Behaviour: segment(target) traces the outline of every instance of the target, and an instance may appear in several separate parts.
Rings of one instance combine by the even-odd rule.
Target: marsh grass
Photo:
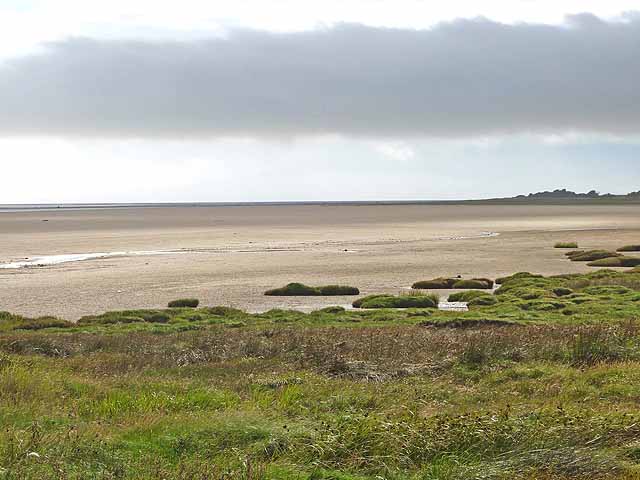
[[[192,298],[186,298],[184,299],[179,299],[169,302],[168,305],[169,308],[197,308],[200,303],[198,299]]]
[[[573,242],[558,242],[554,244],[554,248],[563,249],[576,249],[578,248],[578,244],[579,243],[571,241]]]
[[[404,292],[397,296],[391,295],[375,295],[364,297],[353,302],[353,308],[375,309],[396,308],[437,308],[440,298],[438,295],[421,292],[417,293],[413,292]]]
[[[411,288],[416,290],[423,289],[491,289],[494,285],[494,281],[490,279],[486,278],[460,279],[462,278],[436,278],[434,279],[415,282]]]
[[[622,256],[619,253],[605,250],[591,250],[587,251],[568,252],[567,256],[571,261],[576,262],[590,262],[607,258],[616,257]]]
[[[628,245],[621,247],[617,249],[617,252],[640,252],[640,244],[631,244],[633,245]]]
[[[475,289],[451,295],[460,300],[493,302],[465,312],[444,312],[431,308],[352,310],[334,306],[307,313],[276,309],[255,315],[226,307],[185,308],[107,312],[70,327],[29,330],[14,329],[24,318],[6,313],[0,314],[0,478],[21,479],[264,479],[416,480],[421,479],[633,479],[640,463],[640,417],[638,413],[640,374],[640,274],[604,270],[585,274],[544,277],[524,273],[504,278],[496,295]],[[411,299],[438,299],[425,292],[405,292],[399,295],[380,295],[356,300]],[[165,323],[149,321],[161,315]]]
[[[270,296],[344,296],[359,295],[360,292],[358,288],[340,285],[331,285],[315,287],[311,287],[300,283],[289,283],[286,286],[266,291],[263,295]]]
[[[620,257],[611,257],[593,261],[586,264],[591,267],[601,267],[599,268],[608,267],[633,267],[640,266],[640,258],[632,257],[618,256]]]

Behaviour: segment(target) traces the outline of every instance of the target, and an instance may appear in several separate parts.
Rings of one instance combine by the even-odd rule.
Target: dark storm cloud
[[[280,34],[257,31],[233,31],[227,37],[190,42],[111,41],[75,39],[49,45],[44,53],[5,62],[0,68],[0,136],[46,134],[72,136],[206,137],[224,135],[280,136],[337,133],[352,135],[414,136],[461,136],[529,132],[585,131],[618,134],[640,134],[640,16],[628,16],[624,22],[606,22],[587,14],[569,17],[563,26],[525,24],[505,25],[483,19],[454,21],[426,30],[389,29],[350,25],[305,32]]]

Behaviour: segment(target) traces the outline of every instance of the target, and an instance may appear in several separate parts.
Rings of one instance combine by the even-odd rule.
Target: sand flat
[[[114,252],[165,251],[162,255],[125,255],[58,264],[39,268],[0,270],[0,309],[28,315],[54,314],[71,319],[101,311],[124,308],[160,307],[180,296],[197,296],[206,305],[224,304],[255,311],[278,307],[310,309],[329,304],[349,304],[350,298],[264,298],[263,291],[295,280],[312,284],[341,283],[358,286],[364,293],[396,292],[421,279],[444,275],[497,276],[523,270],[547,274],[586,271],[588,266],[567,262],[561,251],[551,248],[556,241],[577,240],[585,248],[615,248],[626,243],[640,243],[640,217],[637,205],[544,206],[518,205],[282,205],[270,206],[158,207],[84,210],[57,210],[0,213],[0,262],[17,262],[27,257]]]

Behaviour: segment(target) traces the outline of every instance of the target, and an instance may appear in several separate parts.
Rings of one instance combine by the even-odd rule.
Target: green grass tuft
[[[622,255],[615,252],[608,251],[604,250],[590,250],[588,251],[584,251],[568,252],[568,257],[571,261],[578,262],[589,262],[612,257],[617,257]]]
[[[458,279],[440,277],[430,280],[417,281],[412,285],[412,289],[451,289]]]
[[[628,245],[621,247],[616,250],[619,252],[640,252],[640,244],[634,244],[632,245]]]
[[[359,295],[360,293],[359,289],[351,286],[331,285],[317,287],[313,287],[298,283],[290,283],[283,287],[266,291],[263,295],[270,296],[340,296]]]
[[[578,248],[578,243],[576,242],[558,242],[554,244],[554,248],[563,249],[574,249]]]
[[[169,302],[168,305],[169,308],[196,308],[199,304],[199,300],[194,298],[186,298],[184,299],[179,299]]]
[[[338,296],[359,295],[360,293],[359,289],[355,287],[338,285],[330,285],[326,286],[317,287],[318,288],[322,296]]]
[[[628,257],[621,256],[619,257],[613,257],[605,258],[593,261],[586,264],[591,267],[633,267],[640,266],[640,258]]]
[[[352,303],[355,308],[375,309],[388,308],[437,308],[439,301],[439,296],[432,294],[423,294],[419,295],[402,295],[398,296],[388,295],[373,295],[361,298]]]
[[[453,284],[453,289],[491,289],[493,286],[493,282],[489,280],[481,279],[472,279],[468,280],[460,280]]]

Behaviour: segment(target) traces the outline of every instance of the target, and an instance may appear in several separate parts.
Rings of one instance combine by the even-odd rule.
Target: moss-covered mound
[[[561,297],[573,294],[574,293],[572,289],[565,287],[557,287],[552,290],[554,294],[555,295]]]
[[[460,279],[448,278],[443,278],[441,277],[430,280],[426,280],[415,282],[412,286],[413,289],[452,289],[454,284]]]
[[[621,257],[613,257],[605,258],[588,263],[587,265],[593,267],[633,267],[640,266],[640,258],[620,256]]]
[[[476,290],[468,290],[470,291],[458,292],[449,295],[448,300],[450,302],[468,302],[476,298],[484,296],[492,296],[490,293],[482,291]]]
[[[283,287],[266,291],[263,295],[270,296],[332,296],[357,295],[360,293],[359,289],[354,287],[337,285],[333,285],[314,287],[309,286],[299,283],[290,283]]]
[[[620,254],[615,252],[604,250],[590,250],[588,251],[584,251],[578,252],[568,255],[569,259],[575,262],[590,262],[606,258],[617,257],[621,256]]]
[[[15,330],[39,330],[49,328],[65,328],[73,326],[74,324],[65,320],[50,316],[41,317],[32,319],[28,318],[22,318],[14,327]]]
[[[464,280],[460,280],[453,284],[453,289],[489,289],[493,288],[494,281],[488,279],[474,278],[475,279]]]
[[[475,278],[467,280],[458,278],[437,278],[435,279],[415,282],[412,286],[413,289],[491,289],[494,285],[494,281],[486,278]]]
[[[194,298],[186,298],[184,299],[179,299],[169,302],[168,305],[169,308],[196,308],[199,304],[199,300]]]
[[[487,292],[476,290],[471,290],[469,291],[453,293],[448,297],[448,301],[453,302],[466,302],[469,307],[495,305],[498,301],[497,297]]]
[[[371,309],[386,308],[437,308],[439,301],[439,297],[435,295],[402,295],[398,296],[388,295],[372,295],[356,300],[353,304],[353,308],[367,308]]]
[[[557,242],[554,246],[554,248],[563,249],[574,249],[578,248],[578,243],[576,242]]]
[[[329,285],[325,286],[317,287],[320,292],[322,296],[332,296],[355,295],[359,295],[360,293],[359,289],[355,287],[338,285]]]
[[[495,280],[495,284],[501,285],[507,282],[514,280],[518,280],[534,278],[542,278],[542,275],[538,274],[533,274],[529,272],[519,272],[512,275],[506,277],[502,277]]]
[[[634,244],[632,245],[628,245],[621,247],[616,250],[619,252],[640,252],[640,244]]]

